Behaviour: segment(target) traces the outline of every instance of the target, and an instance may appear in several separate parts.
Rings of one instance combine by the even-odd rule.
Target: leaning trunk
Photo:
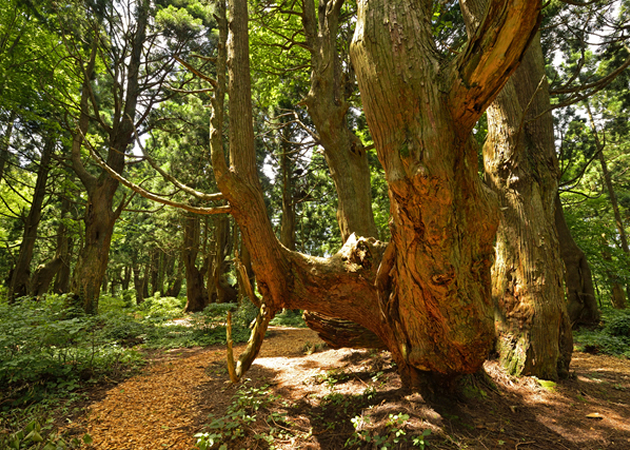
[[[49,287],[53,279],[62,266],[63,262],[60,257],[56,257],[46,263],[39,266],[37,268],[33,275],[30,287],[29,295],[39,297],[48,292]]]
[[[37,179],[30,210],[24,222],[24,228],[22,240],[16,264],[12,273],[7,296],[9,303],[13,302],[16,298],[27,295],[30,291],[29,287],[31,271],[30,270],[40,220],[42,212],[42,207],[46,192],[46,185],[55,143],[51,133],[47,138],[44,146],[39,164]]]
[[[493,284],[492,296],[496,307],[495,317],[500,358],[510,373],[531,375],[553,379],[567,375],[572,349],[572,340],[563,289],[563,264],[555,228],[555,201],[557,193],[558,171],[555,150],[552,115],[548,112],[550,104],[544,69],[544,60],[538,36],[528,49],[520,66],[487,112],[488,120],[488,138],[484,148],[484,163],[487,179],[500,198],[502,215],[496,242],[496,260],[492,270]]]

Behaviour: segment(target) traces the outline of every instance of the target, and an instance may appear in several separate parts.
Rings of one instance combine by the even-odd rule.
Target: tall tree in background
[[[33,257],[33,252],[38,231],[39,224],[42,214],[42,209],[46,193],[46,189],[53,153],[57,144],[55,134],[49,131],[45,136],[37,173],[37,178],[28,215],[24,219],[24,224],[22,240],[20,246],[17,260],[13,270],[9,285],[8,295],[8,301],[12,302],[18,297],[24,296],[31,293],[30,285],[31,279],[31,265]]]
[[[101,7],[97,5],[92,17],[94,19],[86,33],[90,37],[91,57],[86,60],[76,53],[78,72],[83,81],[79,111],[72,147],[72,165],[87,192],[88,198],[85,215],[85,239],[73,274],[72,289],[78,296],[86,312],[93,313],[97,311],[101,283],[106,270],[114,226],[125,205],[125,198],[114,203],[119,182],[103,171],[94,174],[82,159],[81,151],[88,145],[94,151],[101,150],[109,167],[122,175],[135,132],[148,125],[148,117],[155,105],[168,98],[171,93],[160,91],[173,72],[174,61],[170,55],[186,52],[197,37],[201,43],[208,42],[200,33],[208,26],[210,18],[209,7],[191,2],[191,10],[201,12],[203,18],[194,20],[187,9],[166,8],[155,11],[148,0]],[[96,127],[104,144],[96,149],[87,135],[91,125]],[[99,83],[93,82],[95,68],[102,65],[106,70],[99,74]],[[176,85],[185,85],[186,81],[175,78]],[[130,22],[126,16],[135,18]]]
[[[555,202],[557,194],[558,174],[552,118],[540,39],[538,34],[533,40],[519,67],[488,110],[488,138],[484,147],[484,164],[487,178],[501,201],[501,220],[496,241],[496,260],[493,266],[493,299],[496,304],[496,322],[499,353],[503,363],[512,373],[533,375],[553,379],[567,375],[573,346],[570,320],[566,309],[563,285],[563,266],[555,226]]]

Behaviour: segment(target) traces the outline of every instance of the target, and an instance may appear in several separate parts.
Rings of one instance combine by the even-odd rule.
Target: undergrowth
[[[594,329],[582,329],[574,331],[574,341],[578,350],[590,353],[598,353],[617,356],[624,356],[630,359],[630,310],[620,310],[609,308],[602,309],[602,317],[600,326]]]
[[[270,325],[277,326],[299,328],[306,328],[307,326],[302,316],[302,310],[297,310],[286,309],[278,314],[270,321]]]
[[[0,448],[39,449],[75,448],[90,440],[89,436],[74,440],[56,435],[54,424],[58,417],[79,414],[78,407],[88,399],[86,392],[97,384],[115,382],[133,374],[144,364],[143,348],[162,349],[181,347],[202,346],[225,343],[225,324],[228,310],[234,311],[233,340],[237,342],[247,341],[249,334],[248,326],[258,311],[252,306],[239,307],[235,304],[211,305],[201,313],[184,316],[185,299],[155,296],[136,306],[134,298],[124,291],[120,296],[101,296],[98,315],[88,315],[70,306],[73,302],[65,295],[48,295],[37,301],[27,297],[20,299],[11,305],[0,303],[0,410]]]

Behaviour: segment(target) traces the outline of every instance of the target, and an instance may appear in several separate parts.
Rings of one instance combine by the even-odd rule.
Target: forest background
[[[360,94],[365,70],[350,49],[357,21],[356,1],[249,2],[249,61],[251,65],[251,114],[238,111],[229,61],[237,61],[236,44],[227,56],[229,14],[224,6],[196,0],[48,2],[12,0],[0,5],[0,273],[2,277],[2,380],[29,399],[41,394],[29,389],[42,378],[70,384],[83,369],[95,374],[115,360],[137,358],[122,351],[102,354],[75,344],[73,333],[89,332],[106,342],[150,335],[145,327],[170,318],[155,319],[164,304],[179,305],[187,314],[204,312],[202,334],[223,321],[228,308],[240,311],[235,323],[244,339],[249,323],[264,304],[255,333],[262,334],[272,315],[283,308],[304,310],[304,300],[276,300],[279,292],[267,278],[257,282],[256,255],[252,263],[252,231],[244,232],[232,217],[240,214],[217,184],[216,148],[225,149],[228,164],[239,165],[237,121],[252,118],[252,149],[269,227],[285,249],[314,257],[350,259],[366,269],[361,251],[375,258],[374,271],[388,258],[384,244],[393,238],[390,219],[400,205],[386,158],[380,149]],[[555,1],[544,4],[539,34],[525,36],[531,45],[520,69],[484,115],[468,119],[476,147],[467,153],[475,177],[493,187],[500,204],[499,234],[494,238],[492,221],[481,220],[468,230],[487,235],[497,249],[491,283],[480,282],[497,309],[498,350],[509,371],[555,379],[566,373],[570,359],[563,322],[581,330],[577,341],[608,353],[628,354],[630,316],[625,312],[630,276],[627,230],[630,219],[629,129],[628,4],[622,1],[581,4]],[[331,337],[331,308],[307,314],[307,323],[338,345],[386,347],[399,353],[401,376],[417,386],[416,368],[427,361],[411,362],[399,345],[398,318],[368,332],[351,320],[342,322],[348,335]],[[435,2],[429,13],[436,61],[457,61],[465,52],[476,18],[454,2]],[[528,351],[543,342],[554,342],[547,364],[537,367]],[[63,373],[66,360],[80,361],[79,354],[92,355],[90,366]],[[398,154],[404,159],[418,151],[407,129]],[[428,370],[443,373],[472,371],[475,361],[464,367],[431,366]],[[60,364],[32,369],[42,352]],[[550,298],[553,311],[541,311],[536,299]],[[207,342],[223,341],[224,328]],[[24,331],[36,322],[42,325],[38,332]],[[237,368],[244,372],[251,361],[243,360]],[[541,247],[541,254],[527,253],[529,247]],[[403,323],[409,336],[416,325]],[[512,197],[523,203],[512,211]],[[520,96],[516,111],[509,99]],[[460,338],[444,332],[444,340]],[[155,342],[164,337],[154,329]]]

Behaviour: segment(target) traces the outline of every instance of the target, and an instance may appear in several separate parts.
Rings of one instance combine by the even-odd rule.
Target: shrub
[[[604,328],[604,332],[612,336],[622,337],[626,337],[630,338],[630,311],[623,311],[608,320]]]
[[[64,307],[65,300],[64,296],[48,296],[46,300],[38,302],[31,299],[25,299],[13,305],[0,305],[0,384],[9,388],[2,393],[8,396],[18,393],[28,387],[29,393],[27,397],[33,398],[48,390],[60,390],[71,391],[77,388],[81,379],[97,378],[101,375],[115,373],[128,364],[134,364],[140,360],[138,353],[123,348],[115,338],[107,334],[105,324],[108,319],[103,319],[99,316],[87,316],[74,309]],[[17,395],[14,403],[19,404],[27,400]]]

